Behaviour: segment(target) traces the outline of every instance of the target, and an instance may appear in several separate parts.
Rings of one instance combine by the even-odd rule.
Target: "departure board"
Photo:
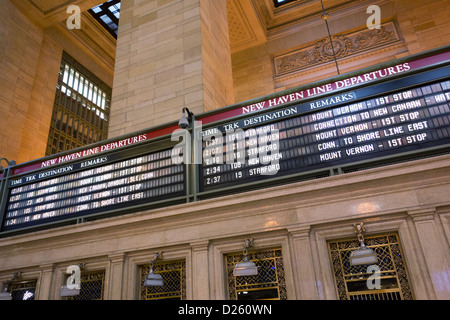
[[[270,112],[253,116],[234,122],[234,128],[239,128],[226,134],[224,128],[231,128],[233,123],[209,128],[203,131],[203,160],[200,183],[200,191],[207,191],[285,175],[299,173],[402,153],[428,147],[442,145],[450,143],[450,81],[446,80],[387,94],[372,95],[370,99],[360,100],[357,92],[351,92],[330,98],[334,101],[347,101],[328,108],[329,100],[318,100],[308,103],[309,112],[305,112],[305,105],[296,105]]]
[[[270,186],[276,181],[281,183],[293,181],[304,176],[315,177],[349,168],[371,165],[375,162],[409,159],[426,153],[450,149],[450,57],[447,52],[350,77],[339,77],[328,83],[320,82],[195,116],[195,122],[182,134],[192,134],[191,139],[178,139],[176,122],[110,141],[12,167],[1,180],[0,216],[2,220],[2,232],[69,223],[85,218],[99,218],[201,199],[219,194],[244,190],[252,183],[264,183],[258,186]],[[194,163],[178,163],[182,155],[190,155]]]
[[[11,187],[4,222],[3,229],[4,231],[73,218],[83,217],[90,214],[100,213],[159,200],[185,195],[185,180],[184,165],[174,165],[171,160],[172,148],[140,156],[118,161],[114,155],[108,155],[44,171],[17,179],[10,182]]]

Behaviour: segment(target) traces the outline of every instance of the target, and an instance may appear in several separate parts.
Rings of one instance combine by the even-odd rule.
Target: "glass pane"
[[[74,72],[75,71],[71,68],[70,70],[68,82],[68,85],[73,88]]]
[[[74,90],[78,92],[79,82],[79,76],[80,76],[78,72],[75,72],[74,84],[73,86]]]
[[[68,78],[70,69],[71,68],[67,65],[64,66],[65,70],[64,71],[63,82],[67,84],[68,82]]]

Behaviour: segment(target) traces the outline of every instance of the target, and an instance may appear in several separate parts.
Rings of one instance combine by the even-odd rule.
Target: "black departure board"
[[[406,160],[432,152],[450,150],[450,75],[449,55],[445,53],[420,59],[328,83],[314,84],[255,100],[210,113],[196,115],[194,126],[183,132],[195,135],[193,139],[178,140],[179,136],[173,136],[178,126],[176,122],[115,141],[107,141],[102,145],[98,144],[10,168],[0,179],[0,216],[3,220],[1,232],[13,233],[23,230],[65,224],[86,218],[93,219],[175,204],[243,190],[255,182],[260,187],[314,177],[327,175],[331,172],[344,172],[381,162]],[[191,155],[195,163],[177,163],[182,154]],[[360,81],[368,85],[352,85]]]
[[[234,128],[239,128],[226,135],[224,128],[231,128],[230,124],[207,128],[203,133],[203,162],[200,174],[200,191],[208,191],[284,175],[299,173],[402,153],[406,152],[450,143],[450,81],[441,81],[387,94],[372,95],[369,99],[358,99],[358,92],[349,92],[340,96],[339,101],[348,100],[345,104],[341,103],[327,108],[328,100],[318,100],[308,103],[309,112],[305,112],[305,105],[295,105],[267,113],[251,116],[234,122]]]
[[[172,163],[171,158],[172,149],[168,149],[118,161],[114,155],[107,155],[60,167],[46,170],[11,181],[3,228],[6,231],[51,222],[81,217],[96,213],[100,213],[140,204],[185,195],[185,180],[184,165],[176,165]]]

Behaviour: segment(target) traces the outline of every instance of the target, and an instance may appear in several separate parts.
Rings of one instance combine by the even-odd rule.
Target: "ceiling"
[[[105,28],[86,11],[106,1],[104,0],[10,0],[27,18],[35,24],[54,36],[59,38],[61,42],[71,47],[76,43],[81,43],[80,48],[105,66],[108,73],[112,74],[114,68],[116,45],[116,40]],[[68,9],[72,5],[77,5],[82,13],[81,16],[81,25],[84,27],[76,32],[68,32],[66,22],[70,14],[75,12]]]
[[[322,4],[320,0],[294,0],[276,8],[273,0],[226,0],[228,13],[231,53],[237,53],[243,50],[263,45],[269,54],[273,56],[278,56],[295,49],[310,45],[326,37],[326,30],[321,19],[322,12]],[[81,43],[81,48],[102,63],[113,74],[115,58],[116,39],[86,11],[107,1],[105,0],[10,0],[32,21],[37,25],[52,32],[72,43]],[[323,0],[324,9],[331,15],[330,22],[332,27],[333,21],[338,21],[331,30],[336,33],[349,30],[356,25],[363,25],[360,14],[366,20],[365,13],[368,3],[379,3],[391,0]],[[82,12],[82,22],[83,28],[77,32],[68,32],[66,25],[68,14],[67,10],[70,5],[78,5]]]
[[[297,57],[308,53],[328,38],[327,28],[321,18],[324,9],[329,15],[328,23],[332,36],[358,36],[357,32],[366,29],[367,7],[373,4],[382,6],[384,22],[395,20],[395,0],[292,0],[281,6],[276,7],[273,0],[226,0],[229,25],[229,32],[231,52],[236,63],[247,62],[247,49],[259,51],[272,60],[277,88],[285,88],[299,84],[299,77],[305,81],[307,74],[318,70],[317,65],[294,66],[292,60],[298,61]],[[87,11],[107,1],[108,0],[9,0],[34,23],[53,35],[59,37],[65,45],[71,47],[76,46],[102,65],[102,69],[112,78],[114,70],[116,47],[116,39]],[[390,24],[385,31],[393,36],[382,46],[375,44],[369,48],[364,48],[370,64],[381,62],[370,60],[370,51],[381,50],[380,59],[391,54],[386,48],[389,44],[392,54],[402,54],[406,49],[397,35],[395,24]],[[76,32],[68,32],[66,25],[68,15],[67,8],[71,5],[78,5],[82,12],[82,28]],[[358,67],[357,59],[364,55],[357,51],[349,61],[347,72]],[[319,71],[316,76],[327,77],[332,67],[330,63],[322,63],[324,70],[322,75]]]
[[[82,12],[87,11],[87,10],[100,4],[107,0],[10,0],[15,6],[21,10],[31,21],[45,29],[63,21],[67,21],[67,10],[70,5],[75,5],[79,6]]]
[[[320,0],[299,0],[293,1],[276,8],[273,0],[227,0],[228,17],[229,21],[231,47],[233,52],[248,48],[299,30],[303,26],[309,23],[321,21],[322,6]],[[78,5],[83,12],[102,3],[107,0],[11,0],[25,15],[39,26],[46,28],[59,24],[67,19],[67,8],[72,4]],[[360,0],[322,0],[327,13],[335,12],[362,1]]]
[[[306,27],[317,24],[322,24],[321,16],[322,14],[322,4],[320,0],[299,0],[293,1],[279,7],[275,7],[273,0],[227,0],[228,15],[230,32],[230,40],[232,52],[238,51],[300,31]],[[336,16],[358,4],[367,1],[359,0],[323,0],[323,4],[325,11]]]

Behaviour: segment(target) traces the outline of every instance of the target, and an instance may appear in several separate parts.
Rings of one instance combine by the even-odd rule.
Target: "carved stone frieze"
[[[334,54],[338,60],[362,53],[377,49],[387,45],[396,44],[402,41],[401,40],[393,22],[389,22],[382,25],[380,29],[364,29],[357,32],[332,36],[332,46],[328,37],[319,40],[313,45],[285,54],[274,57],[275,76],[281,76],[323,64],[334,60]]]

